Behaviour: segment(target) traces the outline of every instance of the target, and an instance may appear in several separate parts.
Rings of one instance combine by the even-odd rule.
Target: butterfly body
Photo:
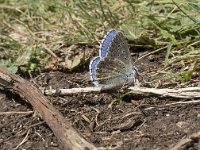
[[[110,89],[122,86],[129,83],[134,83],[136,78],[137,72],[137,70],[133,65],[128,45],[122,33],[118,32],[114,29],[113,29],[108,32],[108,33],[104,38],[102,41],[101,46],[99,52],[99,56],[93,58],[90,63],[90,74],[91,80],[95,86]]]

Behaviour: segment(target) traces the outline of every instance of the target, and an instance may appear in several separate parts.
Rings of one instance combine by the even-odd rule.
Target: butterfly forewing
[[[104,58],[105,57],[106,57],[109,51],[110,44],[112,43],[114,38],[115,38],[118,33],[116,30],[112,29],[111,31],[107,33],[103,40],[102,40],[99,53],[100,57]]]
[[[130,64],[132,65],[131,55],[129,49],[129,47],[126,40],[125,39],[125,38],[122,33],[119,32],[113,40],[113,41],[110,45],[108,55],[108,57],[112,57],[120,60],[126,64],[128,66]]]

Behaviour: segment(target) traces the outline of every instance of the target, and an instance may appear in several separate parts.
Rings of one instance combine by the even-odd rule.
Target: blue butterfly
[[[121,32],[117,32],[115,29],[111,29],[104,38],[101,43],[101,45],[99,51],[99,56],[93,58],[91,61],[89,66],[90,70],[90,74],[91,80],[95,86],[100,87],[107,89],[110,89],[117,88],[129,83],[133,83],[136,81],[136,77],[138,73],[137,68],[133,66],[133,61],[132,63],[131,55],[129,49],[129,47],[125,39],[125,38]]]

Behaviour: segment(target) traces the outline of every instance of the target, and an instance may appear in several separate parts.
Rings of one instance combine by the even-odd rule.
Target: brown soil
[[[120,102],[109,107],[113,101],[120,98],[121,93],[117,92],[112,93],[92,94],[76,94],[72,96],[48,96],[49,101],[69,120],[74,128],[89,141],[100,147],[106,147],[106,149],[131,150],[141,150],[168,149],[179,141],[191,135],[200,130],[200,104],[183,104],[166,106],[166,104],[178,101],[184,101],[180,99],[162,98],[143,96],[126,95]],[[43,122],[37,114],[23,114],[7,115],[9,114],[0,115],[0,150],[10,150],[17,147],[27,135],[26,141],[17,149],[41,150],[45,149],[52,150],[62,150],[63,148],[45,122]],[[39,87],[44,87],[49,88],[50,86],[54,89],[59,88],[84,87],[93,85],[89,82],[88,65],[87,63],[81,70],[71,72],[50,72],[42,73],[34,78],[34,83]],[[32,107],[21,98],[10,93],[6,93],[2,91],[0,94],[0,112],[27,112],[33,110]],[[159,54],[148,57],[141,60],[137,64],[137,66],[142,75],[141,76],[140,81],[143,86],[152,86],[146,81],[150,81],[148,74],[154,72],[162,67],[163,55]],[[199,139],[195,139],[187,145],[185,145],[185,149],[192,149],[190,150],[200,149],[200,144]]]

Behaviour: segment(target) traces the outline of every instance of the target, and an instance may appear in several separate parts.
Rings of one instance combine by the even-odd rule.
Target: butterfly
[[[138,74],[137,68],[134,66],[132,61],[131,56],[129,49],[129,47],[125,38],[121,32],[117,32],[115,29],[111,29],[104,38],[101,43],[101,45],[99,51],[99,56],[93,58],[90,63],[89,67],[90,71],[90,76],[91,80],[95,86],[100,87],[106,89],[112,89],[124,86],[125,85],[130,83],[134,83],[136,81],[136,77]]]

